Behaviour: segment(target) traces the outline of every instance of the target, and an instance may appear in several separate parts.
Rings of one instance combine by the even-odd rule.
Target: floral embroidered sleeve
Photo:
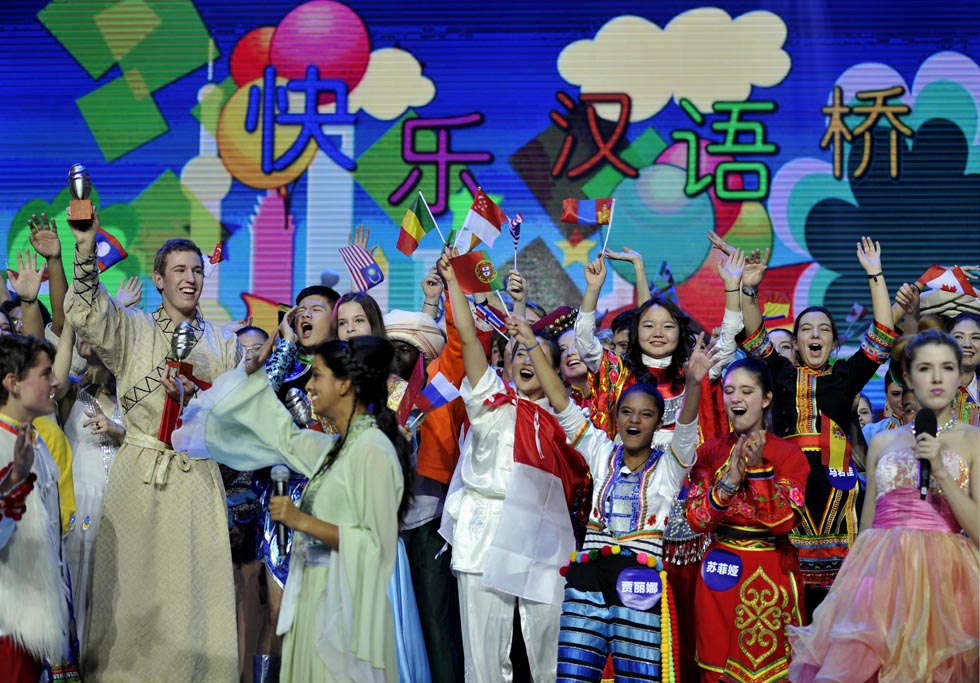
[[[802,464],[802,478],[799,478],[800,471],[786,471],[785,464],[777,470],[772,463],[764,460],[761,466],[748,469],[746,473],[746,484],[739,493],[738,509],[742,516],[768,528],[776,535],[787,533],[798,524],[801,507],[804,503],[805,482],[808,466],[804,457],[800,452],[799,463],[794,462],[792,469],[799,470]]]
[[[735,494],[729,498],[719,491],[717,483],[727,472],[727,454],[713,453],[711,459],[715,465],[703,468],[699,465],[692,474],[692,487],[688,495],[687,517],[693,528],[702,531],[709,530],[722,522],[743,526],[763,526],[778,535],[787,533],[798,524],[801,507],[804,503],[805,484],[809,470],[806,459],[796,446],[775,442],[766,448],[778,462],[778,467],[764,456],[762,465],[747,469],[745,481]]]
[[[686,517],[693,530],[702,532],[711,530],[725,519],[728,514],[729,505],[724,504],[720,498],[714,494],[714,484],[726,470],[725,462],[728,454],[720,455],[714,451],[710,444],[704,444],[698,450],[697,463],[690,474],[691,485],[689,489],[686,508]],[[720,458],[721,466],[717,465]]]

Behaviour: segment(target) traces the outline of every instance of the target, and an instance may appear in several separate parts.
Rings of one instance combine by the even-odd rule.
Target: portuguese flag
[[[407,211],[401,223],[401,229],[396,246],[398,250],[407,256],[411,256],[416,249],[423,236],[435,229],[436,225],[429,209],[420,192],[415,201]]]
[[[453,267],[459,286],[464,293],[471,294],[504,289],[504,284],[500,275],[485,251],[472,251],[454,258],[450,262]]]

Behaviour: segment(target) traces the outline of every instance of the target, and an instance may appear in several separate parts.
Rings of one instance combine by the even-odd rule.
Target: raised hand
[[[535,345],[535,335],[529,323],[523,318],[513,315],[509,315],[506,320],[506,326],[508,335],[515,339],[526,348]]]
[[[517,270],[512,270],[508,276],[506,290],[511,297],[515,304],[525,302],[527,298],[527,282]]]
[[[865,235],[857,244],[856,254],[860,264],[868,275],[877,275],[882,272],[881,263],[881,250],[879,242],[874,241]]]
[[[278,328],[278,333],[280,337],[289,342],[294,344],[299,340],[296,331],[296,319],[301,313],[302,307],[297,305],[292,307],[283,317]]]
[[[92,209],[93,214],[93,218],[91,222],[77,223],[73,224],[69,219],[68,224],[76,240],[76,248],[80,256],[84,258],[88,258],[95,254],[95,241],[96,235],[101,226],[97,209],[94,205]],[[68,215],[69,209],[66,209],[66,216]]]
[[[370,228],[363,224],[356,226],[354,232],[349,237],[349,243],[360,247],[368,251],[372,251],[367,248],[370,234]]]
[[[745,266],[745,257],[743,252],[739,249],[735,249],[718,264],[717,269],[726,289],[738,289],[741,285],[743,273]]]
[[[735,249],[735,248],[718,235],[713,229],[707,232],[707,237],[713,247],[718,249],[723,253],[727,255],[731,254]]]
[[[629,246],[624,246],[622,251],[618,252],[606,249],[603,254],[607,259],[629,262],[634,264],[638,262],[643,263],[642,253],[632,250]]]
[[[442,296],[445,286],[444,282],[440,277],[437,268],[433,267],[427,273],[423,279],[421,285],[424,296],[426,302],[433,303],[437,303]]]
[[[705,342],[704,332],[700,332],[697,337],[688,358],[683,367],[685,378],[691,382],[700,383],[707,374],[713,364],[712,351]]]
[[[7,270],[8,281],[21,300],[33,301],[37,299],[42,280],[43,272],[38,265],[38,255],[27,250],[23,254],[17,253],[18,273]]]
[[[29,239],[32,247],[42,256],[49,260],[60,258],[62,251],[60,239],[57,233],[57,226],[54,218],[49,219],[44,212],[39,219],[36,215],[32,215],[28,221],[28,226],[31,233]]]
[[[895,302],[908,314],[914,314],[918,312],[920,300],[920,291],[916,285],[905,283],[901,285],[895,297]]]
[[[604,257],[601,255],[589,264],[585,270],[585,276],[587,288],[599,290],[605,282],[607,271]]]
[[[722,478],[722,481],[731,488],[736,489],[744,482],[747,463],[746,444],[750,436],[744,434],[739,436],[732,450],[728,459],[728,470]]]
[[[437,270],[444,281],[448,284],[456,281],[455,273],[452,265],[449,260],[459,255],[456,247],[444,249],[437,263]]]
[[[741,280],[743,286],[750,287],[758,287],[762,280],[766,271],[770,253],[770,249],[767,248],[763,253],[757,249],[753,251],[751,255],[746,258]]]
[[[123,280],[120,284],[114,298],[125,307],[133,307],[138,306],[142,299],[143,283],[141,279],[135,275],[131,277]]]

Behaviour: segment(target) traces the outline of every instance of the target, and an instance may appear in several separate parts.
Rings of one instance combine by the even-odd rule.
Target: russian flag
[[[114,236],[103,229],[98,228],[95,238],[95,245],[97,264],[101,273],[113,265],[126,258],[128,254],[117,239]]]
[[[611,217],[613,198],[603,198],[592,200],[582,200],[571,198],[563,199],[561,218],[561,222],[592,225],[603,224],[609,224]]]
[[[441,373],[437,373],[416,397],[415,405],[424,412],[428,413],[452,401],[460,396],[458,389]]]

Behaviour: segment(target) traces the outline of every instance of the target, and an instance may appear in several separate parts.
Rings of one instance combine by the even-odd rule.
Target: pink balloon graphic
[[[277,68],[277,76],[289,79],[305,78],[308,65],[318,66],[320,78],[342,80],[348,85],[348,92],[354,89],[361,80],[367,68],[370,57],[370,40],[366,27],[357,14],[345,5],[331,0],[313,0],[297,7],[286,15],[275,30],[270,47],[270,62]],[[333,94],[325,94],[320,97],[321,104],[333,101]]]

